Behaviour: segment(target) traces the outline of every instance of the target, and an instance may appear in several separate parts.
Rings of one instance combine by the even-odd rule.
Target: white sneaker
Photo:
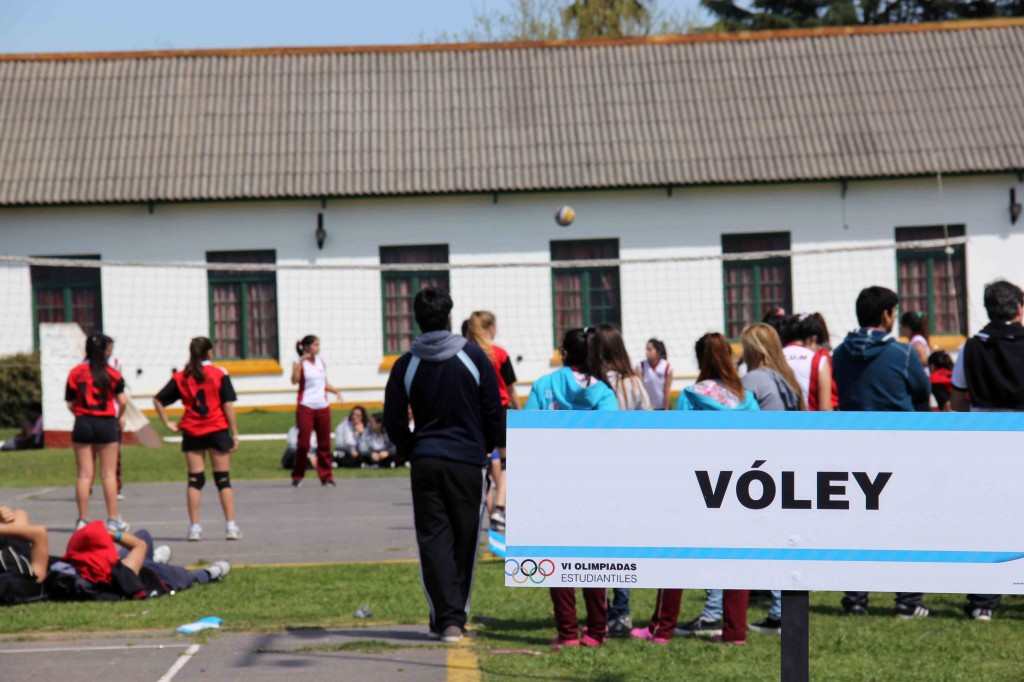
[[[116,496],[118,500],[122,501],[126,499],[126,498],[123,492],[119,491]]]
[[[116,533],[126,533],[130,531],[130,524],[126,522],[119,516],[116,518],[107,520],[107,527],[109,531]]]
[[[75,532],[85,527],[89,522],[88,520],[79,518],[75,524]]]
[[[221,580],[230,572],[231,568],[230,563],[224,560],[213,561],[213,563],[205,569],[210,574],[211,580]]]
[[[239,528],[234,522],[229,522],[231,523],[226,524],[226,540],[233,541],[242,540],[242,533]]]
[[[171,557],[171,548],[167,545],[160,545],[155,548],[153,552],[153,561],[158,564],[168,564]]]
[[[191,524],[188,531],[187,537],[187,541],[197,541],[201,540],[202,528],[200,524]]]

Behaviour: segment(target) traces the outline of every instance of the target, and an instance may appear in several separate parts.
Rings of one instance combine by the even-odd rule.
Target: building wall
[[[840,183],[716,187],[664,190],[539,193],[492,196],[463,196],[330,200],[324,209],[319,201],[234,202],[156,206],[152,215],[145,206],[0,209],[0,255],[45,256],[97,253],[104,259],[143,261],[151,266],[102,269],[104,331],[114,337],[134,395],[151,396],[186,359],[189,338],[210,333],[207,275],[202,269],[173,267],[176,263],[205,261],[206,251],[275,249],[280,266],[329,266],[318,269],[281,269],[277,276],[280,365],[290,368],[294,341],[307,333],[319,334],[332,381],[346,389],[346,400],[379,400],[388,374],[380,369],[383,353],[379,246],[442,243],[449,245],[455,326],[474,309],[490,309],[498,315],[498,343],[511,350],[520,380],[529,381],[550,369],[553,341],[549,242],[554,239],[619,238],[621,258],[720,255],[720,234],[789,231],[794,249],[821,247],[838,251],[792,258],[794,310],[820,310],[827,318],[836,344],[855,323],[852,304],[860,288],[874,283],[896,288],[896,266],[893,251],[840,251],[846,247],[893,241],[895,226],[966,224],[969,326],[973,331],[985,323],[981,294],[984,283],[1000,277],[1023,282],[1024,224],[1010,227],[1007,189],[1020,184],[1014,175],[944,178],[942,193],[933,179],[850,182],[843,200]],[[622,322],[630,353],[639,361],[648,336],[664,338],[679,377],[695,373],[691,344],[702,332],[723,329],[722,262],[713,260],[626,264],[621,268]],[[0,266],[0,355],[32,349],[31,285],[27,266]],[[281,404],[294,400],[286,375],[236,376],[242,404]],[[568,228],[557,227],[552,215],[561,204],[573,205],[578,219]],[[314,237],[317,213],[323,211],[328,239],[318,252]],[[518,264],[502,268],[466,267],[490,263]]]

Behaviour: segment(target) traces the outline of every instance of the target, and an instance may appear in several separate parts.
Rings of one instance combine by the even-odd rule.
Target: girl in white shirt
[[[332,393],[341,401],[341,392],[328,382],[325,363],[318,357],[320,350],[320,341],[315,335],[308,335],[295,345],[300,359],[293,364],[292,383],[299,386],[296,422],[299,431],[297,449],[292,474],[292,487],[299,487],[304,477],[310,445],[310,436],[315,430],[317,438],[317,470],[322,486],[334,486],[330,446],[331,418],[327,394]]]
[[[656,338],[651,338],[646,345],[646,359],[639,364],[637,369],[648,392],[652,407],[656,410],[672,410],[671,399],[671,387],[673,379],[673,372],[672,367],[667,360],[667,351],[664,343]]]

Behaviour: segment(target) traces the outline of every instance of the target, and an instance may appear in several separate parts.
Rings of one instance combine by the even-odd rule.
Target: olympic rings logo
[[[544,583],[545,579],[553,574],[555,570],[555,563],[549,559],[543,559],[538,562],[532,559],[527,559],[520,562],[514,559],[505,559],[505,575],[512,578],[513,582],[520,584],[531,582],[538,585]]]

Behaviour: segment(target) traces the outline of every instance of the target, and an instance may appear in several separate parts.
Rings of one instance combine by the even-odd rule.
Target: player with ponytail
[[[315,431],[317,438],[317,471],[322,486],[336,486],[333,477],[330,439],[331,429],[331,417],[327,394],[332,393],[341,401],[341,392],[328,382],[325,362],[319,357],[320,341],[315,335],[307,335],[295,344],[299,360],[293,364],[291,382],[298,386],[298,402],[296,414],[296,423],[299,433],[292,474],[292,486],[300,487],[308,462],[311,434]]]
[[[117,482],[116,475],[119,433],[124,425],[124,408],[126,404],[123,377],[107,364],[107,350],[110,340],[100,332],[88,337],[85,346],[86,359],[71,370],[67,381],[65,395],[68,408],[76,417],[72,433],[72,446],[77,464],[76,497],[78,512],[76,530],[88,524],[89,496],[95,476],[95,462],[98,457],[108,519],[108,527],[116,531],[126,531],[129,527],[118,515]]]
[[[205,459],[208,452],[226,523],[226,540],[239,540],[242,536],[234,518],[234,496],[230,478],[230,453],[237,450],[239,441],[234,404],[237,398],[227,371],[212,364],[213,345],[207,337],[196,337],[191,340],[189,349],[190,357],[185,369],[174,373],[172,378],[154,398],[154,407],[161,420],[170,431],[182,434],[182,450],[185,454],[188,474],[187,505],[190,523],[186,540],[197,541],[201,539],[202,530],[200,519],[201,492],[205,484]],[[180,399],[185,411],[177,424],[169,420],[165,407]]]

